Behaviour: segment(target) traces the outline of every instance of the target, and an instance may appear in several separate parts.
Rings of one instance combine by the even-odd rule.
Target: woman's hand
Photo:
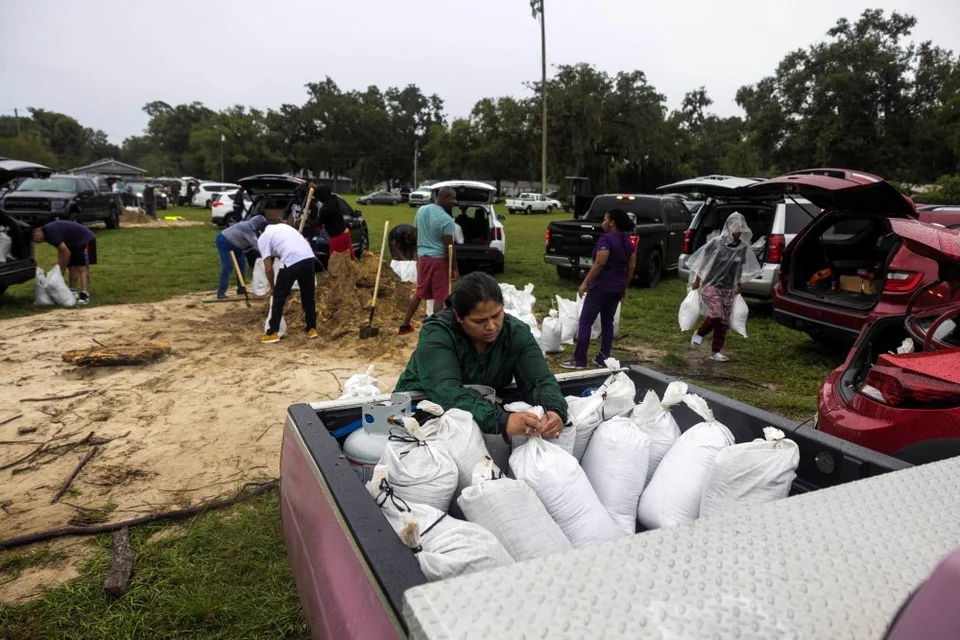
[[[558,414],[549,410],[539,422],[540,432],[543,438],[552,439],[557,437],[562,433],[563,425],[562,420]]]
[[[510,414],[507,422],[506,429],[507,434],[511,436],[521,436],[532,437],[537,435],[541,435],[541,424],[540,420],[535,414],[527,412],[516,412]]]
[[[623,303],[626,303],[628,299],[628,294],[626,290],[622,295],[620,300],[622,304]]]
[[[741,294],[742,290],[742,285],[739,281],[736,286],[736,292],[737,294]]]
[[[588,288],[588,283],[586,282],[582,282],[578,289],[578,296],[585,296],[587,292]]]
[[[691,286],[692,290],[696,290],[700,288],[701,284],[700,278],[699,277],[694,280]]]

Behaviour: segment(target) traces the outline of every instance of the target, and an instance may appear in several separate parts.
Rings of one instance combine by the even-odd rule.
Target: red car
[[[960,303],[955,302],[916,310],[910,305],[904,314],[879,317],[865,327],[845,363],[828,376],[821,388],[818,400],[817,427],[822,431],[889,455],[894,455],[915,464],[960,455]],[[960,291],[960,231],[904,219],[895,219],[889,224],[912,254],[938,263],[937,282],[942,281],[952,296]]]
[[[924,292],[913,302],[917,308],[941,304],[951,300],[946,284],[927,289],[937,278],[937,262],[911,251],[890,230],[888,220],[916,219],[949,227],[960,224],[960,214],[948,207],[918,212],[911,201],[881,178],[865,173],[841,169],[813,169],[789,174],[750,186],[754,190],[800,194],[825,211],[801,231],[784,251],[778,282],[774,288],[774,318],[781,324],[807,333],[817,340],[847,345],[855,341],[864,325],[874,317],[903,314],[917,293]]]

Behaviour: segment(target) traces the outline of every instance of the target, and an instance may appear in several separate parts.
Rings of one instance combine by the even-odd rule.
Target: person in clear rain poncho
[[[736,212],[728,217],[720,235],[711,239],[691,256],[688,262],[691,289],[700,291],[702,306],[706,313],[706,319],[691,340],[691,347],[699,348],[704,338],[713,331],[712,351],[714,360],[723,361],[729,360],[722,352],[735,299],[741,290],[741,283],[758,276],[762,268],[751,248],[752,233],[743,215]]]

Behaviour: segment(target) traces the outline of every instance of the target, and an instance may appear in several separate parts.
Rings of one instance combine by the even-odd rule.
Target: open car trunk
[[[753,235],[751,247],[760,263],[764,262],[767,250],[767,245],[773,225],[776,212],[776,205],[775,201],[765,202],[719,202],[712,207],[704,210],[703,216],[696,228],[692,240],[691,249],[692,253],[720,234],[726,221],[732,213],[738,212],[743,215]]]
[[[869,309],[875,305],[882,291],[888,266],[900,245],[900,240],[888,227],[886,217],[836,212],[818,221],[815,227],[798,239],[792,257],[788,288],[790,293],[819,300],[829,304],[858,309]]]
[[[464,241],[462,246],[489,246],[492,240],[492,224],[487,216],[494,215],[483,206],[467,206],[459,207],[460,214],[454,219],[463,232]]]

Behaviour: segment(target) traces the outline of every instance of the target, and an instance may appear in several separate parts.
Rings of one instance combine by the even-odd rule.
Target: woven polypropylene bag
[[[582,467],[601,503],[618,527],[627,534],[636,533],[636,516],[640,497],[646,481],[650,450],[650,438],[629,418],[619,417],[602,422],[595,430],[581,462]]]

